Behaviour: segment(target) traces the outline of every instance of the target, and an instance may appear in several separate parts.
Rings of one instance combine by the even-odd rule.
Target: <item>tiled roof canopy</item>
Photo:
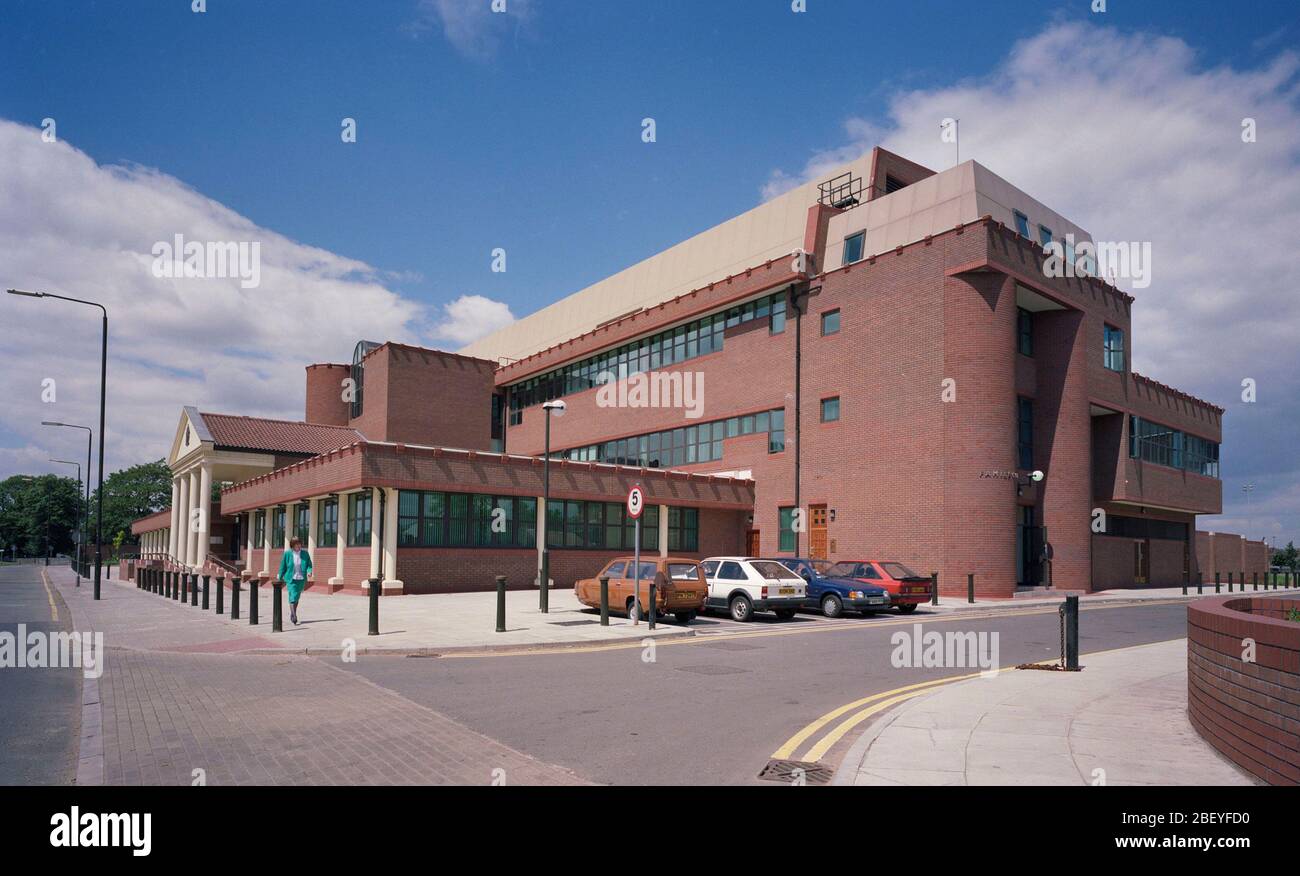
[[[216,446],[241,449],[296,454],[318,455],[353,443],[364,438],[352,428],[302,422],[275,420],[222,414],[200,413],[202,418]]]

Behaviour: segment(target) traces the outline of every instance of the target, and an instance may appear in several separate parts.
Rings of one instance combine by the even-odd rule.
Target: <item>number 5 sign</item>
[[[626,505],[628,514],[633,520],[637,519],[641,516],[644,509],[644,496],[639,486],[633,486],[629,492]]]

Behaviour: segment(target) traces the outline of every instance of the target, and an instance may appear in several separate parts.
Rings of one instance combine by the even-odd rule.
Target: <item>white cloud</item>
[[[431,329],[434,337],[452,342],[458,347],[464,346],[514,322],[515,318],[507,304],[478,295],[463,295],[443,306],[443,318]]]
[[[144,167],[103,167],[69,144],[42,142],[39,130],[0,119],[0,246],[3,286],[51,292],[104,303],[110,315],[107,470],[163,456],[182,405],[253,415],[302,418],[305,364],[345,358],[359,337],[417,341],[424,308],[383,287],[378,274],[365,263],[293,241],[256,224],[168,176]],[[0,476],[31,469],[50,455],[78,459],[79,433],[39,426],[41,420],[53,419],[96,426],[98,422],[100,311],[65,302],[0,295],[0,390],[4,397]],[[243,290],[238,279],[157,279],[152,273],[152,246],[177,234],[194,241],[253,241],[261,243],[261,285]],[[43,404],[41,380],[56,380],[57,401]]]
[[[1053,25],[1014,46],[1000,67],[985,79],[893,95],[885,122],[850,118],[846,123],[846,143],[815,154],[797,171],[775,170],[761,190],[766,198],[880,145],[936,170],[952,166],[953,145],[939,141],[941,119],[961,118],[961,157],[975,159],[1104,240],[1151,241],[1154,253],[1154,283],[1135,295],[1132,344],[1135,370],[1227,407],[1223,456],[1225,512],[1240,520],[1247,516],[1240,485],[1247,478],[1260,484],[1251,503],[1252,535],[1280,529],[1300,541],[1300,458],[1294,433],[1300,418],[1300,298],[1294,290],[1294,238],[1300,226],[1299,55],[1282,50],[1255,68],[1206,67],[1180,39],[1084,24]],[[1248,376],[1259,382],[1258,404],[1240,402],[1240,382]],[[1258,142],[1242,143],[1242,120],[1250,116],[1258,124]]]
[[[428,29],[432,25],[439,27],[447,41],[462,55],[479,60],[485,60],[495,55],[505,35],[510,32],[518,33],[519,29],[532,19],[534,11],[532,0],[496,0],[502,11],[493,11],[493,0],[420,0],[418,9],[420,17],[410,29],[416,32]]]

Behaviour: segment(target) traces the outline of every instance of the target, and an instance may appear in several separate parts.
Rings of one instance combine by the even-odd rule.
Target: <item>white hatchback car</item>
[[[708,586],[708,594],[705,604],[705,610],[726,610],[734,620],[743,622],[751,620],[755,611],[771,611],[784,620],[792,619],[806,598],[806,583],[799,575],[780,563],[774,561],[743,557],[712,557],[701,562]]]

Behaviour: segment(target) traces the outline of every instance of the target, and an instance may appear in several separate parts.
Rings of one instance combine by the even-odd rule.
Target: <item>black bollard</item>
[[[1079,633],[1078,629],[1079,613],[1078,595],[1071,595],[1067,597],[1064,605],[1065,623],[1065,657],[1067,670],[1075,671],[1079,670]]]
[[[232,592],[231,597],[231,607],[230,618],[237,621],[240,617],[240,605],[241,577],[236,576],[232,576],[231,579]]]
[[[173,594],[176,599],[182,602],[188,602],[188,589],[190,576],[188,572],[181,572],[180,586],[178,590],[174,590]]]
[[[224,614],[224,576],[216,576],[216,596],[215,613],[219,615]]]
[[[1252,572],[1252,591],[1258,591],[1258,572]]]
[[[208,610],[210,606],[210,574],[203,574],[202,579],[203,584],[202,591],[202,602],[201,606],[202,610]]]
[[[254,576],[249,579],[249,594],[248,607],[249,625],[259,625],[258,608],[258,597],[261,580],[259,576]]]
[[[173,580],[174,572],[170,571],[164,572],[163,593],[164,598],[169,599],[171,598],[171,588]]]
[[[931,604],[935,606],[939,605],[939,588],[938,586],[939,572],[932,572],[931,577],[932,595]]]
[[[282,632],[282,593],[284,584],[283,580],[277,578],[272,582],[273,590],[273,603],[272,632]]]
[[[600,585],[600,625],[605,626],[609,625],[609,576],[603,576],[599,579]]]
[[[656,583],[657,576],[650,578],[648,590],[648,629],[652,630],[656,629],[657,609]]]
[[[199,607],[199,576],[196,572],[191,578],[190,601],[191,607]]]
[[[369,624],[368,635],[375,636],[379,635],[379,610],[380,582],[380,578],[373,578],[369,580],[369,590],[368,594],[369,602]]]
[[[1182,595],[1188,595],[1188,589],[1190,581],[1190,570],[1185,570],[1184,579],[1182,587]]]
[[[1221,592],[1221,574],[1218,570],[1215,573],[1215,593],[1217,594]]]
[[[507,577],[503,575],[499,575],[495,577],[497,598],[496,605],[496,632],[501,633],[506,632],[505,610],[506,608],[506,589]]]
[[[975,575],[972,573],[968,573],[968,603],[974,604],[975,600]]]

